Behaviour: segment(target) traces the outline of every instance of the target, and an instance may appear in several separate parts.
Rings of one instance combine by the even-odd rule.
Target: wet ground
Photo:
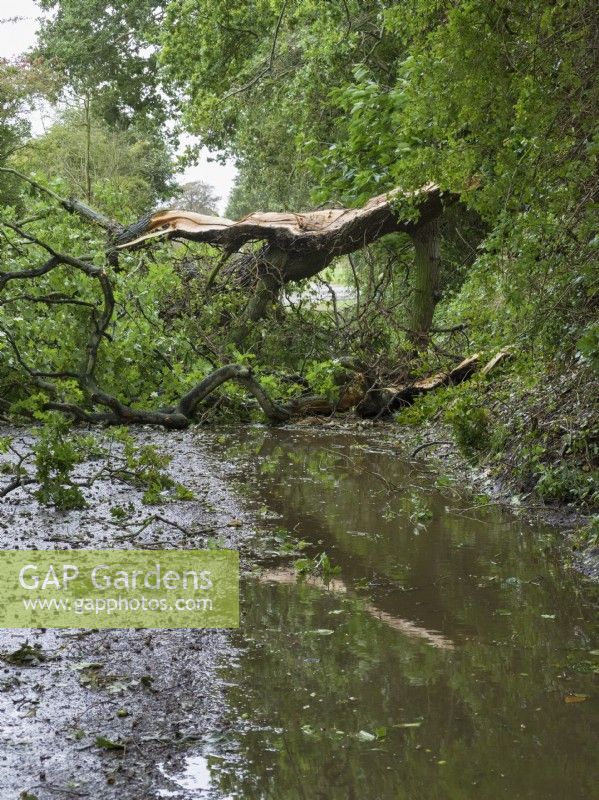
[[[44,800],[81,797],[96,800],[151,800],[162,796],[182,800],[193,796],[169,777],[184,770],[186,754],[226,728],[226,704],[218,664],[234,664],[235,652],[227,632],[194,630],[42,631],[0,630],[0,800]],[[218,465],[189,433],[169,435],[153,431],[136,434],[140,441],[165,445],[174,456],[170,469],[173,476],[196,492],[195,502],[169,502],[158,507],[141,505],[141,492],[121,483],[99,482],[87,495],[91,508],[84,511],[59,512],[43,509],[21,489],[7,496],[0,507],[0,547],[21,549],[202,548],[216,539],[224,547],[238,547],[241,536],[251,530],[247,521],[242,529],[238,504],[216,474]],[[128,528],[121,528],[109,511],[116,506],[129,509]],[[24,644],[40,649],[41,657],[16,664]],[[178,524],[180,529],[158,521],[144,527],[145,522],[155,511]],[[83,467],[82,474],[99,467],[93,462]]]
[[[238,632],[4,632],[0,638],[0,651],[13,652],[26,640],[40,643],[49,660],[27,668],[8,665],[0,675],[1,736],[0,799],[16,798],[25,789],[40,800],[57,797],[198,800],[208,798],[460,800],[508,798],[563,799],[592,798],[598,777],[593,723],[597,723],[597,586],[564,566],[553,532],[530,526],[463,492],[463,487],[416,467],[402,455],[397,428],[364,432],[260,427],[182,434],[143,434],[169,443],[175,476],[197,490],[200,502],[170,504],[160,512],[179,521],[188,532],[152,525],[135,541],[120,539],[116,546],[202,547],[213,538],[224,545],[243,547],[242,626]],[[59,519],[14,494],[3,509],[3,547],[109,547],[114,540],[114,527],[107,524],[110,502],[132,501],[130,488],[102,486],[92,520],[72,512]],[[97,735],[128,742],[125,751],[105,751],[95,745]],[[306,576],[299,584],[293,564],[299,559]]]

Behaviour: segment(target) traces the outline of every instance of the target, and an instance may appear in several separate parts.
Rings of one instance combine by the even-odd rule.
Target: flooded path
[[[242,628],[234,632],[186,630],[0,631],[0,800],[76,797],[97,800],[320,800],[590,800],[597,782],[596,735],[599,646],[596,619],[598,586],[563,566],[551,531],[533,528],[463,494],[460,487],[407,461],[397,441],[401,429],[383,426],[359,432],[324,427],[318,429],[245,427],[180,432],[136,431],[138,441],[155,444],[173,455],[170,473],[196,493],[191,503],[171,499],[157,509],[176,526],[143,522],[154,510],[143,505],[140,490],[102,480],[90,492],[88,509],[63,513],[43,508],[22,489],[8,496],[0,511],[0,542],[2,548],[240,548],[242,555]],[[120,531],[112,510],[127,507],[131,527]],[[36,659],[14,661],[32,646]],[[306,578],[296,581],[297,561]]]
[[[597,589],[584,578],[561,567],[550,532],[534,529],[492,507],[476,506],[460,497],[459,488],[417,470],[382,436],[291,429],[252,429],[213,436],[213,447],[232,464],[229,476],[264,523],[259,545],[265,565],[260,578],[247,577],[243,592],[243,629],[233,637],[241,655],[235,663],[224,668],[229,708],[228,733],[207,746],[195,797],[262,798],[440,800],[446,798],[534,798],[540,800],[590,798],[597,783],[596,747],[598,642],[595,630]],[[328,585],[318,576],[296,584],[283,553],[296,540],[301,540],[301,558],[316,558],[323,552],[339,570]]]

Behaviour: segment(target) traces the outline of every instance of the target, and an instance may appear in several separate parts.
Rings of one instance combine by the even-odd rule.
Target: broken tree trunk
[[[427,377],[393,386],[366,386],[366,377],[361,373],[356,373],[356,377],[342,389],[339,400],[334,403],[324,397],[313,395],[304,395],[291,403],[289,410],[294,416],[317,415],[328,415],[341,411],[346,411],[352,408],[363,417],[378,417],[399,408],[412,404],[418,396],[434,391],[445,386],[455,385],[464,381],[480,370],[481,374],[486,375],[500,363],[511,356],[509,351],[501,351],[481,368],[479,353],[469,357],[450,369]]]
[[[445,205],[455,200],[456,196],[442,193],[438,185],[430,183],[411,193],[397,189],[370,199],[362,208],[321,209],[303,213],[283,212],[255,212],[237,221],[184,210],[170,210],[149,215],[128,228],[108,218],[76,199],[66,199],[11,168],[0,168],[0,172],[9,173],[29,183],[37,190],[50,196],[67,210],[105,229],[109,236],[107,255],[112,266],[117,266],[117,249],[136,247],[160,237],[184,239],[212,244],[223,249],[224,255],[208,279],[209,286],[231,254],[249,242],[263,242],[264,246],[256,256],[246,254],[245,266],[256,292],[249,302],[239,330],[235,332],[234,341],[242,341],[249,326],[264,316],[269,306],[286,283],[313,277],[325,268],[337,257],[355,252],[389,233],[403,232],[411,236],[416,252],[414,312],[412,322],[414,344],[419,344],[426,340],[437,298],[439,263],[438,221]]]
[[[486,376],[502,362],[511,357],[510,350],[504,350],[499,352],[491,359],[481,367],[479,353],[471,356],[461,361],[458,365],[447,371],[438,373],[428,377],[409,383],[388,387],[381,389],[379,402],[383,404],[383,408],[391,410],[411,405],[417,397],[443,387],[458,384],[468,379],[475,373],[480,371],[482,375]]]
[[[398,189],[371,199],[363,207],[355,209],[322,209],[303,213],[281,212],[255,212],[237,221],[181,210],[159,212],[136,223],[118,237],[118,248],[136,247],[160,237],[184,239],[212,244],[231,254],[247,243],[261,241],[266,244],[252,262],[244,262],[245,267],[252,270],[255,290],[233,339],[239,346],[254,323],[264,317],[269,307],[278,296],[280,288],[287,283],[313,277],[325,268],[337,257],[355,252],[389,233],[403,232],[411,236],[416,250],[415,288],[413,324],[415,345],[426,343],[437,297],[440,258],[439,253],[439,219],[445,203],[455,198],[443,195],[438,185],[429,184],[413,192],[404,192]],[[397,209],[402,201],[408,203],[409,211],[402,215]]]
[[[386,387],[379,391],[386,407],[390,409],[412,404],[417,396],[433,391],[444,386],[453,385],[463,382],[478,370],[480,365],[480,357],[478,353],[461,361],[458,365],[447,371],[441,372],[425,378],[396,386]]]
[[[179,238],[208,243],[231,250],[253,241],[266,241],[273,252],[284,253],[285,258],[278,268],[281,284],[315,276],[336,257],[354,252],[389,233],[404,232],[413,235],[424,225],[439,217],[448,198],[443,196],[437,184],[429,184],[414,192],[392,191],[374,198],[359,209],[322,209],[304,213],[280,212],[255,212],[237,221],[179,210],[159,212],[130,227],[118,239],[119,248],[129,248],[143,244],[157,237]],[[409,201],[412,209],[416,209],[416,220],[401,218],[395,207],[401,200]]]

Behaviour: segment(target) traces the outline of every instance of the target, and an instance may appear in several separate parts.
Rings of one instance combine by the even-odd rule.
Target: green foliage
[[[467,391],[461,393],[447,408],[444,415],[446,421],[451,425],[457,445],[467,457],[471,458],[479,451],[486,449],[489,445],[490,414],[482,404],[480,398],[475,391],[471,392]]]
[[[594,323],[589,326],[577,342],[578,349],[582,358],[590,363],[595,371],[599,371],[599,323]]]
[[[170,198],[173,193],[172,173],[173,159],[165,142],[153,132],[131,125],[126,129],[112,127],[96,116],[88,117],[82,107],[63,112],[45,134],[34,139],[30,146],[16,156],[13,162],[22,173],[37,175],[46,184],[50,178],[55,183],[56,191],[83,199],[123,223],[137,220],[156,204],[157,200]],[[91,196],[87,198],[88,180]]]
[[[394,71],[395,42],[383,33],[374,53],[372,32],[381,30],[382,9],[392,4],[368,2],[322,3],[309,0],[294,3],[266,0],[248,3],[237,0],[219,0],[208,4],[200,0],[173,0],[169,3],[161,35],[162,49],[160,55],[168,85],[181,91],[186,99],[182,104],[185,124],[209,146],[235,155],[241,172],[227,213],[235,216],[267,205],[276,210],[306,207],[313,184],[305,159],[311,142],[327,147],[342,113],[327,101],[327,91],[351,79],[353,63],[365,60],[380,76]]]
[[[443,388],[416,398],[413,405],[401,410],[396,416],[397,421],[403,424],[417,426],[440,419],[450,425],[456,443],[466,457],[473,460],[494,446],[498,448],[500,444],[496,426],[491,425],[492,417],[486,405],[486,401],[480,387],[467,384]]]
[[[305,578],[308,576],[320,577],[325,583],[329,583],[333,577],[341,573],[341,568],[333,564],[325,551],[312,558],[307,558],[297,559],[294,563],[295,570],[299,578]]]
[[[589,199],[596,184],[596,113],[598,98],[597,82],[591,79],[595,12],[587,1],[572,4],[539,2],[492,6],[475,0],[439,12],[434,5],[424,2],[388,9],[385,15],[387,35],[397,37],[405,46],[393,83],[362,64],[354,70],[352,81],[330,92],[331,103],[344,113],[336,141],[325,150],[314,142],[312,165],[320,184],[318,199],[340,194],[348,202],[360,202],[378,191],[398,185],[417,189],[425,177],[460,195],[463,203],[483,218],[489,232],[460,293],[440,311],[441,322],[473,321],[482,344],[521,337],[551,353],[556,339],[572,348],[577,335],[588,318],[597,295],[594,208]]]
[[[215,193],[214,188],[209,184],[201,180],[195,180],[182,185],[177,194],[177,206],[186,210],[208,215],[218,215],[217,207],[220,199]]]
[[[416,495],[410,497],[409,516],[410,521],[417,529],[426,527],[426,523],[431,521],[433,517],[432,512],[426,503],[421,498]]]
[[[74,431],[66,417],[56,412],[36,412],[42,423],[32,431],[34,442],[29,451],[16,447],[10,437],[0,439],[0,453],[9,456],[0,467],[0,473],[21,481],[13,486],[36,484],[34,495],[40,503],[65,511],[87,507],[85,490],[91,488],[97,480],[104,479],[126,483],[143,491],[142,502],[147,505],[161,504],[170,500],[190,500],[195,498],[193,491],[170,476],[167,471],[172,458],[151,444],[139,444],[126,428],[113,428],[102,434],[81,434]],[[131,509],[115,506],[111,510],[112,518],[120,521],[128,517]],[[87,468],[77,471],[77,467],[85,464]],[[93,470],[88,468],[93,463]]]
[[[436,308],[439,325],[471,324],[475,347],[500,346],[518,339],[550,358],[557,341],[572,354],[576,340],[583,336],[597,296],[594,192],[599,135],[596,130],[597,82],[592,80],[595,15],[589,0],[556,4],[541,0],[495,5],[476,0],[447,7],[422,0],[407,7],[385,2],[326,4],[306,0],[292,5],[276,2],[203,4],[200,0],[177,0],[169,4],[162,34],[161,60],[168,79],[188,94],[181,108],[188,126],[208,143],[235,154],[241,171],[228,213],[239,215],[264,206],[301,209],[310,193],[318,203],[339,199],[354,206],[377,193],[398,185],[410,190],[432,180],[462,198],[444,222],[441,287],[445,300]],[[395,273],[409,270],[412,257],[400,255],[396,247]],[[411,299],[404,282],[396,309],[409,311]],[[407,202],[401,213],[414,213]]]
[[[70,431],[70,425],[64,417],[58,414],[48,414],[45,425],[41,428],[34,448],[35,460],[35,479],[41,486],[35,493],[38,500],[45,505],[53,505],[59,509],[64,510],[83,508],[87,505],[81,488],[73,483],[72,476],[73,469],[87,458],[90,450],[94,443],[93,437],[73,435]]]
[[[577,539],[582,547],[596,548],[599,544],[599,515],[595,515],[590,519],[589,523],[580,530],[577,535]]]
[[[8,156],[17,148],[28,131],[29,127],[24,116],[24,100],[22,87],[18,87],[17,78],[20,74],[18,67],[11,65],[4,61],[0,61],[0,95],[2,99],[2,105],[0,111],[0,163],[5,161]]]
[[[114,0],[108,9],[104,0],[37,0],[41,10],[53,12],[42,17],[38,43],[34,56],[51,64],[59,75],[63,86],[79,95],[93,96],[103,118],[110,124],[126,127],[134,116],[155,125],[165,119],[164,96],[158,91],[155,40],[164,3],[160,0]]]
[[[112,391],[129,404],[153,407],[159,402],[169,405],[209,370],[209,364],[199,356],[183,318],[169,319],[165,312],[165,301],[181,286],[181,279],[166,251],[157,251],[150,260],[142,254],[123,254],[120,258],[120,270],[110,272],[116,307],[108,337],[104,337],[98,353],[97,380],[108,392]],[[31,369],[46,372],[78,372],[85,355],[86,344],[93,321],[101,306],[102,298],[99,285],[83,273],[64,265],[36,279],[35,285],[24,289],[16,283],[5,288],[0,309],[0,383],[4,398],[12,402],[27,400],[25,410],[35,410],[31,405],[38,392],[19,359]],[[29,201],[29,211],[40,219],[27,227],[30,233],[39,236],[57,251],[84,257],[98,265],[106,265],[105,243],[96,230],[74,217],[50,208],[43,202]],[[31,248],[23,252],[15,242],[4,239],[0,245],[6,267],[10,269],[38,268],[43,255]],[[59,381],[57,400],[67,403],[85,403],[85,395],[74,379]],[[5,217],[14,218],[14,212],[6,210]],[[39,399],[42,404],[48,399],[47,393]]]
[[[0,57],[0,166],[5,166],[8,159],[23,148],[30,134],[30,123],[29,114],[31,105],[34,99],[50,89],[54,82],[54,75],[40,64],[22,59],[12,63]],[[0,205],[14,203],[19,194],[19,184],[12,176],[2,175],[0,182]],[[0,25],[10,25],[10,20],[1,20]]]
[[[539,469],[540,475],[535,486],[535,490],[544,500],[563,503],[586,504],[590,507],[596,507],[599,502],[599,469],[592,473],[586,473],[572,466],[559,464],[551,466],[542,465]]]
[[[122,446],[122,455],[123,463],[112,470],[114,477],[144,490],[142,502],[147,505],[156,505],[165,502],[168,492],[175,500],[189,500],[195,497],[194,493],[182,484],[173,479],[165,470],[172,460],[171,456],[158,450],[155,446],[146,444],[139,446],[126,428],[117,428],[110,432],[110,437]]]
[[[324,397],[334,403],[339,398],[339,381],[338,377],[340,369],[338,363],[329,360],[321,362],[313,362],[306,370],[306,378],[315,393]]]
[[[424,423],[434,419],[445,407],[454,394],[453,388],[442,388],[434,392],[426,394],[416,397],[412,405],[407,406],[403,408],[395,415],[396,421],[403,425],[419,426]]]
[[[199,142],[234,158],[240,170],[227,213],[234,217],[263,208],[300,210],[316,202],[355,205],[396,186],[412,191],[431,181],[460,198],[442,217],[441,278],[436,292],[433,342],[415,357],[410,329],[418,284],[411,237],[394,234],[334,265],[321,284],[307,281],[285,290],[284,303],[273,302],[268,317],[251,325],[242,343],[237,335],[260,256],[260,242],[247,249],[238,262],[233,255],[207,288],[218,252],[205,245],[165,246],[107,256],[105,235],[49,204],[30,189],[6,180],[0,197],[3,218],[57,250],[84,259],[110,276],[115,311],[100,337],[94,374],[95,384],[130,408],[170,408],[215,366],[231,361],[250,366],[271,396],[283,400],[312,391],[334,402],[349,377],[337,359],[359,364],[359,380],[383,387],[439,370],[478,350],[491,354],[509,345],[519,361],[494,389],[453,387],[419,399],[397,419],[414,424],[444,418],[468,459],[514,457],[513,473],[522,487],[550,499],[591,501],[596,451],[589,398],[575,420],[553,419],[547,403],[538,411],[544,377],[571,367],[582,377],[599,363],[596,205],[599,140],[595,70],[596,15],[590,1],[489,3],[478,0],[452,4],[349,0],[342,3],[272,0],[169,0],[119,0],[107,9],[97,0],[39,0],[41,8],[54,12],[43,21],[35,59],[16,65],[1,64],[0,160],[10,161],[61,195],[78,194],[125,223],[172,197],[171,125],[160,130],[169,103]],[[8,282],[0,306],[0,386],[3,410],[38,419],[50,404],[76,404],[82,412],[98,412],[98,398],[79,376],[105,303],[99,281],[66,264],[37,276],[32,283]],[[46,134],[19,151],[27,132],[24,111],[32,95],[76,101]],[[0,247],[4,270],[36,270],[48,254],[6,225]],[[181,490],[167,483],[159,455],[147,452],[131,456],[130,472],[145,485],[149,502]],[[230,420],[262,418],[242,387],[229,384],[219,389],[209,413]],[[186,194],[190,205],[209,209],[214,199],[196,191]],[[335,280],[352,287],[341,302],[330,295]],[[397,200],[398,212],[415,219],[414,200]],[[68,447],[54,436],[53,449],[63,448],[65,482],[70,470]],[[495,424],[496,407],[509,411]],[[552,466],[561,453],[569,463]]]

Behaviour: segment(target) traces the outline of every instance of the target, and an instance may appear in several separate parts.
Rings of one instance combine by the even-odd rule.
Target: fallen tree
[[[329,415],[354,409],[362,416],[367,417],[381,416],[387,413],[412,404],[418,397],[446,386],[456,385],[466,380],[479,371],[484,375],[489,374],[493,369],[510,356],[509,350],[502,350],[482,366],[480,354],[476,354],[463,360],[455,366],[427,377],[406,381],[396,385],[387,385],[376,383],[370,385],[365,373],[357,369],[340,390],[339,398],[335,403],[325,397],[313,395],[307,395],[297,398],[288,408],[294,416],[317,415]]]
[[[154,214],[131,226],[119,234],[116,241],[119,249],[135,247],[159,237],[175,238],[208,243],[235,252],[248,242],[263,241],[268,243],[270,256],[280,252],[276,267],[282,283],[313,277],[339,256],[354,252],[389,233],[402,232],[414,235],[443,212],[443,195],[437,184],[429,184],[414,192],[404,192],[398,189],[371,199],[361,208],[320,209],[303,213],[283,212],[255,212],[237,221],[176,209]],[[412,218],[405,219],[398,213],[397,206],[402,200],[413,204]]]
[[[110,265],[117,265],[118,251],[147,245],[160,238],[203,242],[222,249],[224,254],[208,278],[207,289],[230,258],[248,244],[262,242],[263,246],[255,253],[244,253],[237,261],[237,270],[249,275],[253,293],[249,300],[241,323],[233,337],[238,344],[246,337],[250,324],[262,318],[285,284],[316,276],[338,257],[355,253],[390,233],[406,233],[414,245],[414,290],[409,336],[416,345],[426,344],[437,301],[440,269],[439,220],[446,205],[456,200],[456,196],[443,192],[437,184],[429,183],[414,191],[407,191],[397,188],[373,198],[360,208],[327,208],[304,212],[254,212],[237,221],[190,211],[176,209],[156,212],[127,227],[73,198],[66,199],[12,168],[0,168],[0,171],[20,178],[51,198],[65,209],[104,229],[108,235],[107,257]]]
[[[466,362],[447,374],[395,387],[386,386],[382,378],[368,379],[365,373],[355,370],[336,403],[307,393],[288,401],[285,406],[273,401],[268,392],[246,365],[227,363],[224,349],[211,370],[188,389],[185,385],[169,395],[170,404],[154,409],[141,407],[149,401],[136,402],[135,395],[117,384],[110,392],[98,366],[102,350],[112,342],[119,316],[114,285],[118,275],[111,270],[116,249],[136,248],[163,236],[207,242],[224,250],[223,258],[253,241],[265,242],[258,258],[260,280],[249,305],[249,319],[283,283],[313,276],[339,255],[350,253],[389,233],[401,231],[413,237],[418,247],[428,249],[429,255],[419,255],[434,270],[438,270],[438,259],[429,238],[438,236],[438,222],[445,200],[438,186],[430,185],[410,194],[398,190],[375,198],[359,209],[322,209],[302,214],[256,212],[237,222],[192,212],[172,211],[155,214],[128,229],[76,200],[66,200],[26,176],[19,176],[64,209],[107,232],[106,265],[95,264],[87,257],[77,257],[64,253],[27,229],[35,217],[19,223],[4,221],[4,243],[15,264],[22,260],[28,267],[0,271],[0,295],[8,286],[36,283],[43,293],[20,292],[0,299],[1,306],[22,302],[71,308],[85,334],[77,343],[77,351],[54,360],[54,366],[33,365],[37,357],[26,352],[7,324],[0,327],[0,334],[10,350],[24,380],[42,394],[44,409],[60,411],[82,422],[113,424],[137,423],[184,429],[195,417],[198,406],[227,381],[232,381],[252,395],[268,419],[276,423],[300,416],[354,409],[363,416],[378,416],[445,382],[461,379],[472,371]],[[63,285],[54,279],[57,270],[64,270],[65,281],[77,273],[87,286],[95,287],[91,295],[81,284],[82,293],[50,290]],[[397,209],[407,199],[411,211],[399,216]],[[33,260],[33,253],[43,254],[39,261]]]
[[[143,219],[119,234],[116,240],[118,249],[137,247],[159,238],[174,238],[206,243],[223,248],[225,255],[216,269],[221,269],[228,257],[250,242],[266,242],[255,257],[245,258],[242,265],[253,269],[255,277],[254,293],[247,306],[244,323],[237,332],[236,340],[245,338],[248,324],[262,318],[282,287],[287,283],[313,277],[327,267],[335,258],[355,252],[390,233],[407,233],[415,246],[415,286],[412,321],[414,343],[426,343],[437,298],[440,262],[439,247],[439,220],[445,204],[455,198],[443,194],[436,184],[428,184],[413,192],[407,192],[397,189],[373,198],[360,208],[320,209],[303,213],[285,212],[255,212],[237,221],[181,210],[159,212]],[[210,276],[209,283],[214,279],[216,271]]]
[[[267,418],[272,422],[283,422],[298,416],[314,414],[329,414],[354,408],[362,416],[379,416],[403,404],[409,404],[419,395],[449,384],[463,381],[480,367],[478,354],[466,359],[451,370],[395,386],[369,385],[364,373],[348,364],[353,379],[343,387],[338,402],[308,395],[301,396],[284,406],[273,401],[248,367],[238,364],[226,364],[213,370],[182,395],[175,405],[152,410],[135,407],[103,389],[98,383],[97,372],[100,350],[110,339],[108,330],[115,316],[115,295],[108,270],[81,259],[59,252],[47,243],[12,222],[4,221],[3,226],[18,238],[10,245],[27,244],[45,252],[46,258],[38,267],[0,272],[0,294],[10,285],[35,280],[62,268],[73,270],[98,284],[100,304],[54,295],[37,295],[33,299],[37,302],[73,304],[87,315],[88,334],[79,368],[46,370],[34,369],[28,363],[9,329],[0,325],[0,332],[11,349],[22,372],[46,397],[43,408],[62,412],[79,421],[90,423],[159,425],[169,428],[185,428],[193,421],[198,405],[227,381],[234,381],[254,397]],[[59,386],[63,382],[76,382],[84,397],[84,403],[63,402]],[[482,370],[486,373],[506,357],[508,353],[498,353]]]

